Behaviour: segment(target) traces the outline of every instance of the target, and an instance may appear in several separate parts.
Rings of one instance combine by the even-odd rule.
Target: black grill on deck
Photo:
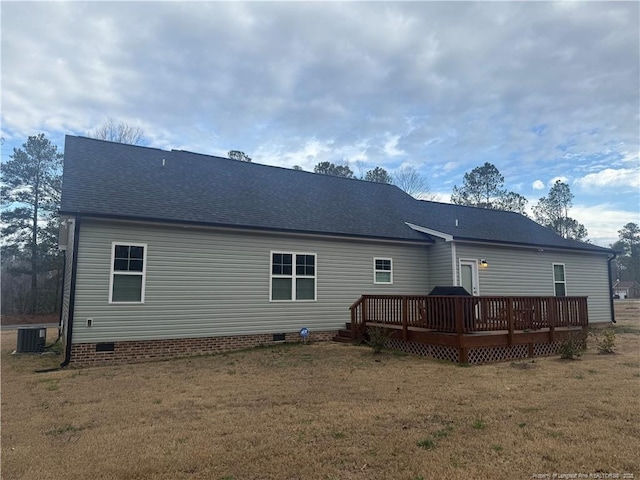
[[[436,286],[429,294],[429,296],[459,296],[470,297],[470,295],[463,286]],[[474,307],[470,304],[465,304],[463,311],[463,319],[466,331],[474,331]],[[447,319],[453,327],[455,324],[455,319],[454,312],[450,311]]]
[[[428,294],[435,296],[435,295],[456,296],[472,296],[461,286],[437,286]]]

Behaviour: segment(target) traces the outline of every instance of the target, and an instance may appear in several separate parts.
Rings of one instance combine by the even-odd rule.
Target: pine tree
[[[22,148],[15,148],[10,160],[2,166],[2,196],[4,203],[1,218],[4,225],[1,232],[5,242],[3,250],[13,252],[13,259],[17,265],[23,265],[22,271],[29,274],[31,278],[30,307],[30,314],[38,314],[38,274],[52,269],[55,255],[57,212],[60,203],[62,155],[57,149],[43,134],[28,137]]]
[[[465,173],[462,187],[454,186],[451,198],[451,202],[458,205],[463,205],[489,209],[511,211],[526,215],[525,210],[527,201],[525,197],[515,192],[510,192],[503,188],[504,184],[504,177],[493,164],[486,162],[483,166],[474,168],[471,172]]]
[[[392,179],[388,172],[384,169],[380,167],[376,167],[375,169],[367,171],[364,180],[377,183],[381,183],[390,184],[392,183]]]
[[[314,173],[323,174],[333,176],[349,178],[354,178],[353,172],[348,165],[336,165],[330,162],[325,161],[317,164],[314,168]]]
[[[228,152],[228,158],[234,160],[248,162],[248,163],[252,162],[252,159],[245,153],[242,151],[232,150]]]
[[[619,240],[610,246],[619,253],[616,259],[616,264],[618,268],[617,279],[625,281],[636,281],[640,282],[640,227],[635,223],[627,223],[622,229],[618,231],[619,236]]]
[[[540,198],[538,204],[533,207],[534,218],[536,222],[549,228],[557,234],[565,238],[581,241],[586,241],[587,231],[583,225],[576,220],[568,216],[570,207],[572,206],[573,195],[570,191],[569,185],[559,180],[557,180],[550,190],[548,196]]]

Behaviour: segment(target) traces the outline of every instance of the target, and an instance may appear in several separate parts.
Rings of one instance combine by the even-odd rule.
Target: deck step
[[[332,338],[332,341],[342,343],[351,343],[354,341],[350,338],[352,337],[347,337],[339,335],[337,335]]]

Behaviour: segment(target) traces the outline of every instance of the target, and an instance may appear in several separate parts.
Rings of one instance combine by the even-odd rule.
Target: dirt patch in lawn
[[[635,305],[618,318],[616,347],[614,355],[599,355],[595,346],[596,332],[589,339],[589,348],[578,361],[561,361],[559,357],[468,367],[390,352],[374,356],[369,348],[329,343],[274,347],[228,354],[145,364],[36,373],[34,369],[57,365],[62,357],[9,354],[15,347],[15,332],[2,332],[2,478],[7,479],[294,479],[409,479],[532,478],[536,474],[633,474],[640,479],[640,412],[637,405],[640,388],[640,333],[639,308]],[[515,362],[534,366],[513,368]]]

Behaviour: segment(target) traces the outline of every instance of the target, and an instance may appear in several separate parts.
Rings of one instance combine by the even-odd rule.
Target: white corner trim
[[[457,257],[456,246],[455,242],[452,242],[451,247],[452,259],[452,285],[456,286],[458,285],[457,266]]]
[[[407,222],[404,223],[408,226],[416,231],[437,237],[443,239],[448,242],[453,241],[454,237],[451,235],[424,227]]]

